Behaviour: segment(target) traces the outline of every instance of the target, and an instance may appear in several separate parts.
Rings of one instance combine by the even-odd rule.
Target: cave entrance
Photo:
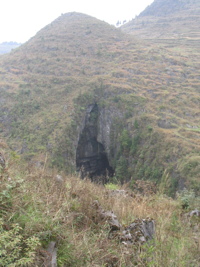
[[[100,181],[106,184],[107,180],[107,177],[113,175],[113,170],[109,163],[103,144],[97,141],[98,129],[98,107],[97,103],[92,105],[88,106],[86,113],[85,122],[83,130],[80,136],[77,148],[76,155],[76,163],[77,171],[81,172],[81,178],[88,177],[92,179],[90,180],[96,181]]]

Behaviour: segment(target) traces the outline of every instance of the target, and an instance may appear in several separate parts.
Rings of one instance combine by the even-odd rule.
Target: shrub
[[[35,259],[36,249],[40,244],[39,240],[37,237],[33,236],[26,238],[21,234],[22,228],[17,224],[13,224],[11,228],[12,229],[6,230],[3,221],[1,218],[0,223],[0,266],[10,267],[21,266],[27,266],[33,263],[34,259]]]
[[[127,159],[123,156],[121,156],[117,162],[116,171],[116,176],[117,180],[121,182],[122,183],[128,180],[129,176],[130,176],[128,170],[128,163]]]
[[[193,190],[189,190],[185,188],[180,194],[179,192],[178,198],[180,202],[183,209],[193,208],[192,207],[195,201],[195,194]]]
[[[125,129],[124,129],[121,134],[120,139],[120,140],[122,151],[129,151],[131,144],[131,139],[127,130]]]

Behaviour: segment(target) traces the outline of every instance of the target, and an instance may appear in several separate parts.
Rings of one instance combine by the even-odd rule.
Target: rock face
[[[102,108],[99,110],[98,127],[98,133],[97,138],[98,142],[102,143],[107,154],[109,162],[111,160],[113,156],[111,150],[111,146],[117,146],[117,144],[116,144],[111,136],[111,132],[113,131],[113,125],[116,119],[123,121],[124,119],[124,114],[122,111],[115,107],[113,107],[109,106],[111,107],[106,107]],[[117,150],[113,152],[115,153],[118,151]]]
[[[85,118],[84,127],[80,135],[78,144],[76,152],[76,162],[77,170],[81,172],[81,177],[83,178],[86,176],[90,177],[93,180],[95,180],[94,176],[95,177],[103,176],[102,182],[106,182],[106,175],[112,175],[113,171],[109,164],[109,162],[103,144],[97,140],[99,128],[98,123],[99,111],[98,106],[95,102],[95,104],[89,105],[87,109]]]

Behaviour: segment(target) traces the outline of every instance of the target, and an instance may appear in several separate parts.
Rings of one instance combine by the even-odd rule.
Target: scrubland
[[[1,209],[1,221],[0,236],[1,249],[0,266],[46,266],[48,257],[47,246],[52,241],[56,241],[57,251],[57,260],[58,266],[181,266],[198,266],[199,262],[200,237],[199,232],[199,216],[187,217],[188,212],[199,207],[200,202],[191,191],[186,190],[173,199],[159,192],[153,193],[148,184],[140,185],[140,190],[130,190],[127,185],[108,184],[104,185],[92,183],[89,179],[82,180],[76,175],[67,176],[62,173],[58,173],[56,169],[47,169],[48,156],[45,165],[38,167],[28,165],[21,160],[19,156],[5,148],[5,144],[1,142],[1,150],[6,160],[6,168],[1,170],[1,191],[0,195]],[[127,245],[120,242],[119,236],[109,240],[108,235],[110,229],[108,223],[97,219],[93,203],[97,199],[105,210],[111,210],[115,213],[124,228],[137,218],[143,219],[149,217],[155,220],[156,231],[154,240],[141,245],[135,244]],[[116,195],[111,193],[117,189],[122,189],[126,191],[126,195]],[[59,180],[57,174],[61,175]]]

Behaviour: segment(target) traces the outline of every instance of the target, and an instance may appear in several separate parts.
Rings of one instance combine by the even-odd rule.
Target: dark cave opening
[[[83,130],[80,136],[76,152],[76,163],[77,171],[80,171],[82,178],[89,177],[93,181],[99,181],[103,183],[107,182],[108,177],[113,175],[113,170],[109,163],[107,155],[104,148],[103,144],[97,141],[98,129],[98,104],[94,104],[89,106],[86,112],[85,122]]]

